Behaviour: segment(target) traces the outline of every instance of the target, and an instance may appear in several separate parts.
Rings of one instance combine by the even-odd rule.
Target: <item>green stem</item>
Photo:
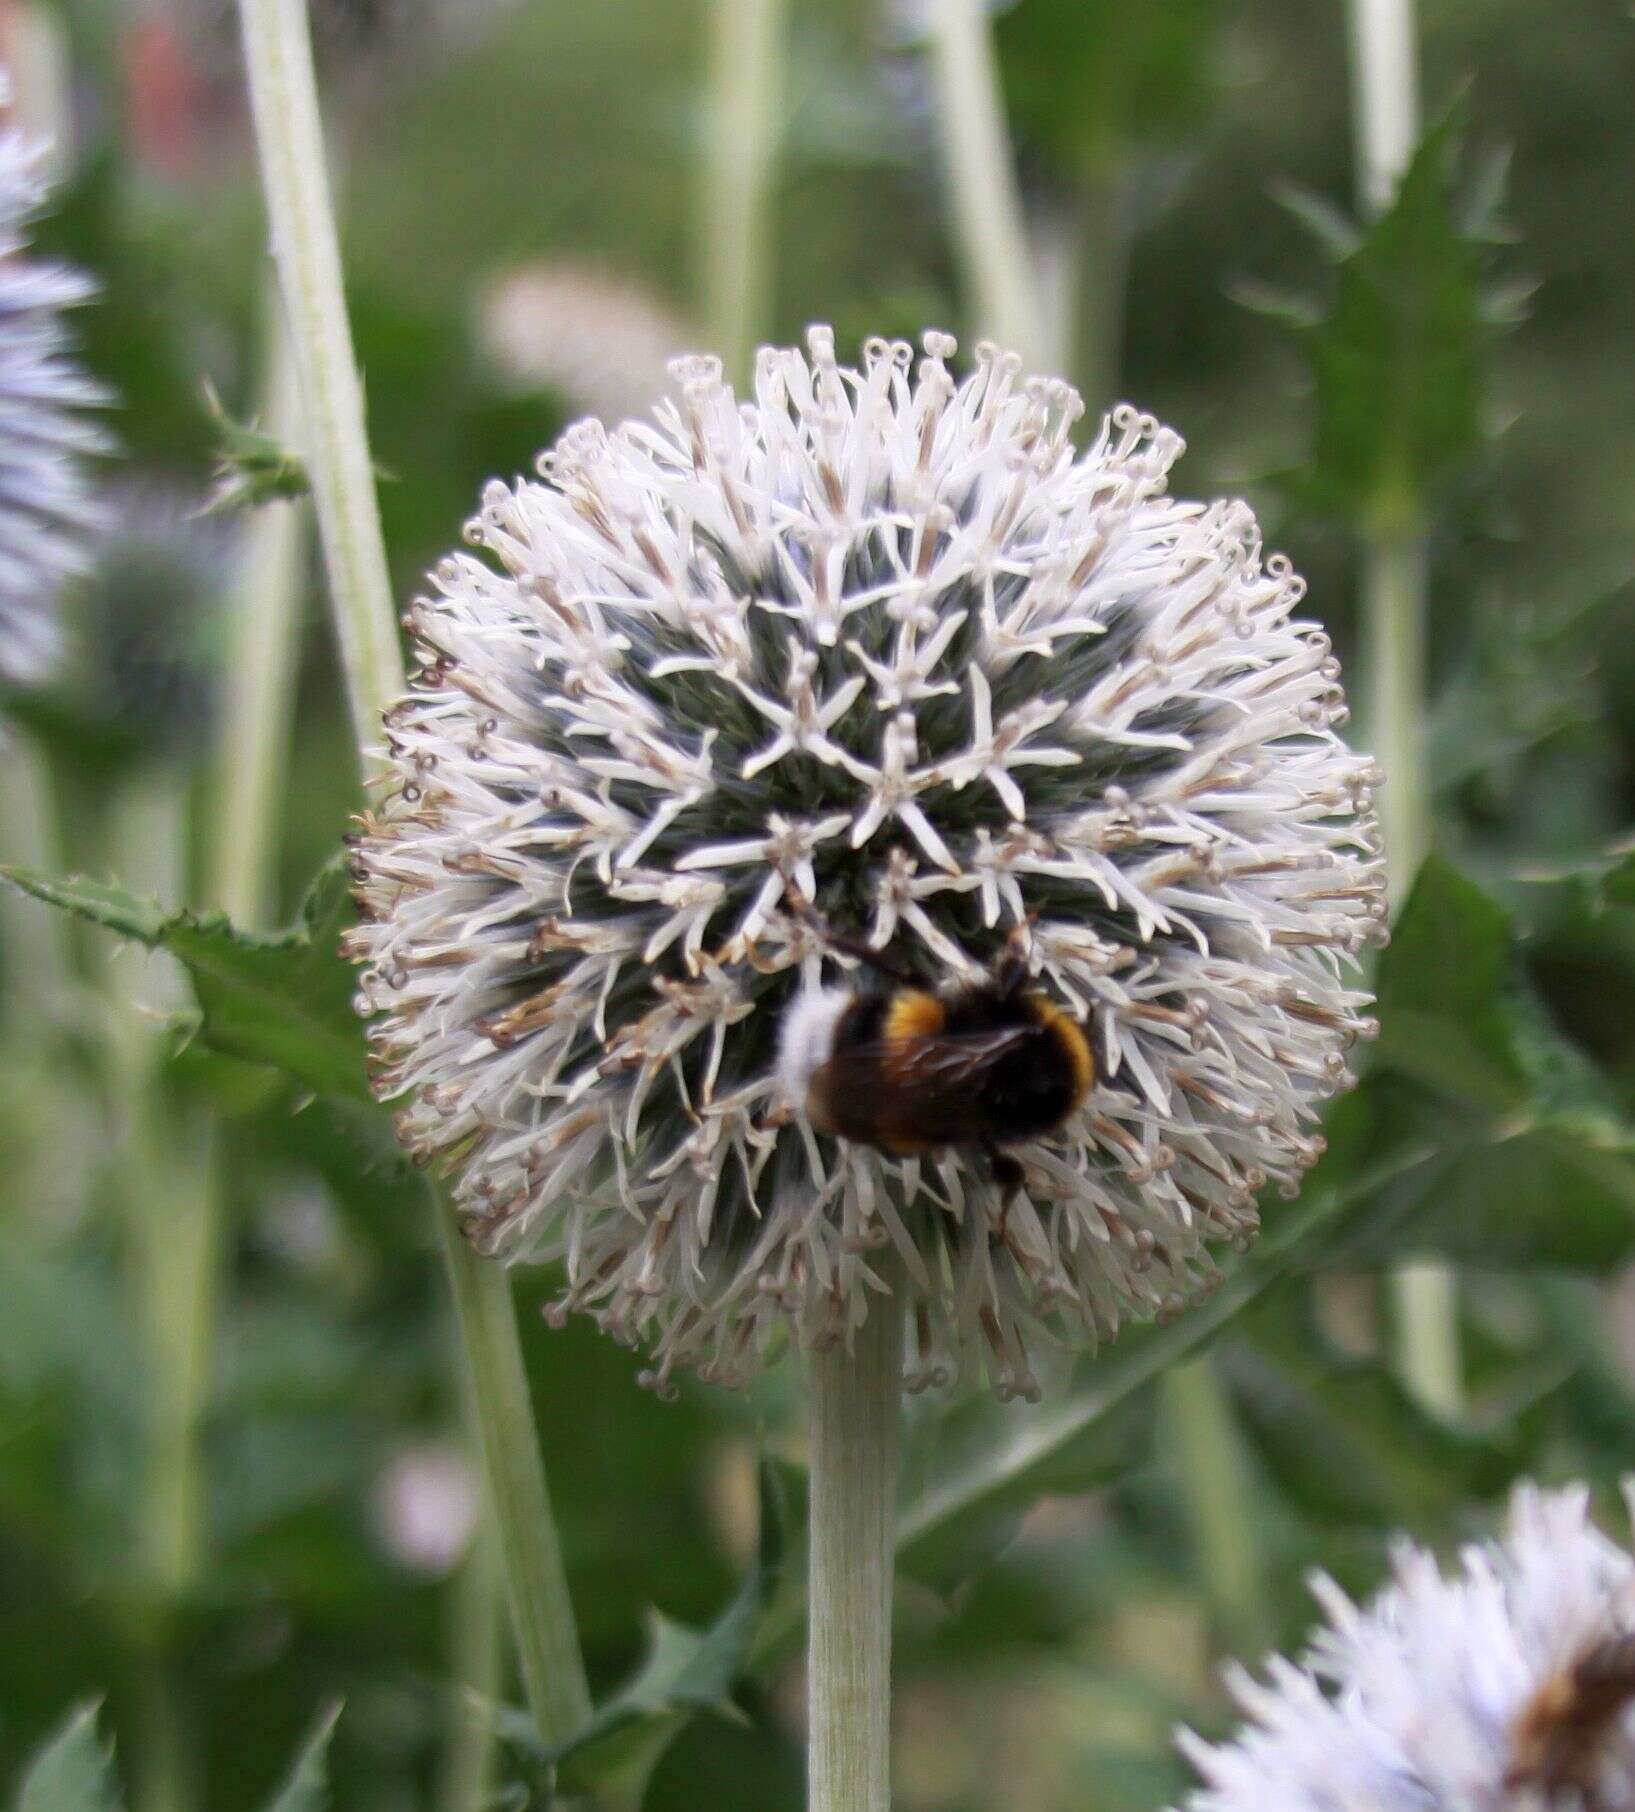
[[[1368,715],[1375,751],[1387,779],[1379,800],[1388,878],[1393,900],[1400,906],[1429,847],[1429,823],[1423,743],[1425,652],[1425,542],[1419,533],[1371,536],[1363,543],[1361,589],[1372,689]]]
[[[209,1393],[210,1330],[214,1323],[217,1265],[215,1143],[205,1128],[179,1110],[167,1090],[165,1072],[170,1023],[185,1001],[180,977],[168,958],[126,948],[111,954],[104,971],[110,997],[107,1051],[111,1089],[121,1123],[120,1192],[125,1209],[129,1283],[148,1367],[142,1474],[136,1499],[135,1664],[141,1676],[144,1729],[140,1804],[144,1812],[182,1812],[194,1799],[194,1779],[175,1689],[172,1635],[174,1614],[197,1584],[204,1554],[206,1499],[200,1432]],[[113,866],[132,890],[174,901],[184,896],[187,797],[184,775],[160,766],[136,773],[116,800],[112,833]]]
[[[1037,368],[1046,354],[1025,219],[1008,140],[989,25],[983,0],[940,0],[934,10],[931,46],[939,93],[938,108],[946,174],[958,248],[980,329]]]
[[[205,895],[240,926],[262,927],[272,916],[277,847],[276,824],[289,743],[294,669],[299,638],[304,532],[303,509],[297,502],[262,504],[248,518],[233,619],[233,643],[226,669],[209,880]],[[264,367],[260,416],[266,431],[286,445],[300,432],[300,405],[293,364],[275,296],[268,295],[264,311]]]
[[[1423,532],[1378,530],[1364,535],[1362,593],[1373,683],[1371,722],[1377,754],[1386,775],[1380,811],[1391,897],[1400,906],[1430,845],[1430,823],[1422,735],[1425,706],[1425,544]],[[1354,131],[1359,191],[1369,212],[1388,206],[1419,136],[1414,0],[1351,0],[1349,14]],[[1442,1264],[1422,1262],[1404,1266],[1393,1276],[1398,1368],[1407,1387],[1425,1409],[1453,1417],[1462,1410],[1463,1392],[1455,1276]]]
[[[404,680],[359,380],[346,311],[337,233],[329,193],[309,32],[302,0],[238,0],[273,251],[302,401],[307,455],[347,692],[361,759],[367,771],[383,713],[403,691]],[[564,1740],[584,1722],[591,1709],[520,1356],[515,1314],[504,1273],[478,1260],[460,1235],[450,1203],[438,1200],[438,1225],[467,1365],[473,1412],[485,1459],[531,1710],[547,1741]]]
[[[1362,551],[1362,597],[1373,687],[1369,713],[1375,751],[1386,776],[1380,807],[1388,880],[1393,901],[1400,907],[1429,848],[1430,832],[1423,741],[1425,705],[1425,539],[1420,533],[1381,534],[1366,539]],[[1392,1276],[1398,1369],[1406,1386],[1425,1410],[1444,1417],[1457,1417],[1464,1406],[1456,1280],[1450,1268],[1432,1260],[1402,1265]]]
[[[552,1745],[567,1741],[589,1720],[591,1701],[576,1635],[572,1608],[535,1432],[506,1270],[477,1257],[445,1207],[438,1220],[464,1355],[476,1434],[482,1450],[495,1523],[506,1560],[507,1585],[525,1690],[542,1736]]]
[[[890,1801],[891,1612],[895,1538],[895,1498],[902,1380],[901,1317],[895,1296],[876,1297],[849,1351],[842,1345],[813,1355],[809,1368],[810,1472],[808,1683],[809,1705],[808,1812],[888,1812]]]
[[[340,252],[325,158],[310,38],[303,0],[240,0],[239,10],[273,258],[284,306],[302,410],[305,447],[325,558],[347,692],[359,749],[373,748],[382,714],[403,690],[404,673],[365,423],[364,402],[346,311]]]
[[[483,1812],[494,1804],[494,1783],[497,1754],[493,1709],[502,1696],[504,1573],[491,1518],[485,1516],[453,1584],[451,1651],[454,1692],[437,1806],[444,1812]]]
[[[754,347],[766,327],[772,287],[772,260],[769,254],[771,211],[781,119],[781,75],[788,0],[712,0],[708,137],[703,175],[700,289],[705,326],[733,382],[748,377]]]
[[[1259,1526],[1250,1474],[1238,1432],[1232,1403],[1213,1361],[1207,1356],[1169,1369],[1161,1380],[1162,1399],[1173,1437],[1185,1508],[1208,1599],[1220,1628],[1234,1652],[1253,1647],[1265,1633],[1266,1586],[1256,1533]]]
[[[3,938],[6,984],[13,1003],[36,1030],[59,1016],[76,988],[68,916],[9,887],[0,890],[0,934]],[[8,739],[0,754],[5,766],[5,784],[0,790],[0,859],[42,873],[59,874],[66,870],[51,771],[43,750],[22,731],[5,732]]]

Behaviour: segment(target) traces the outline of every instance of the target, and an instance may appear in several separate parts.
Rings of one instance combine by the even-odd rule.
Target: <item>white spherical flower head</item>
[[[563,1261],[561,1302],[654,1349],[660,1386],[678,1363],[741,1382],[790,1331],[805,1344],[844,1339],[869,1312],[907,1313],[910,1387],[982,1372],[1004,1393],[1034,1393],[1037,1349],[1109,1339],[1126,1319],[1173,1311],[1216,1279],[1209,1243],[1247,1244],[1268,1178],[1291,1190],[1320,1149],[1314,1106],[1343,1081],[1366,1002],[1344,975],[1384,919],[1370,765],[1340,742],[1343,701],[1328,638],[1291,616],[1302,587],[1281,558],[1264,559],[1249,509],[1171,500],[1164,485],[1180,439],[1129,408],[1116,411],[1083,454],[1068,439],[1080,400],[983,345],[963,382],[950,375],[951,338],[867,345],[861,371],[838,365],[828,329],[812,329],[808,351],[762,350],[752,401],[737,401],[712,358],[678,362],[679,400],[611,434],[587,421],[539,461],[543,483],[492,484],[468,537],[486,553],[451,557],[409,616],[424,664],[387,723],[391,782],[355,841],[364,990],[382,1094],[409,1096],[398,1126],[411,1150],[452,1168],[473,1237],[487,1250]],[[913,1091],[876,1089],[959,989],[1004,972],[1012,1006],[1078,1048],[1083,1074],[1041,1137],[1006,1140],[1037,1106],[936,1046]],[[897,1130],[839,1140],[803,1098],[830,1037],[830,1085]],[[865,995],[859,1017],[906,1039],[852,1048],[828,985]],[[911,1012],[881,1018],[880,988],[915,996]],[[862,943],[919,986],[876,978]]]
[[[1574,1812],[1617,1812],[1635,1805],[1635,1561],[1589,1523],[1587,1489],[1543,1493],[1529,1485],[1517,1491],[1505,1539],[1467,1549],[1461,1572],[1445,1578],[1430,1555],[1406,1543],[1395,1554],[1394,1582],[1360,1610],[1327,1578],[1315,1583],[1328,1619],[1302,1663],[1274,1658],[1263,1683],[1239,1669],[1229,1683],[1250,1720],[1231,1742],[1215,1746],[1183,1732],[1181,1744],[1206,1784],[1186,1801],[1191,1812]]]
[[[55,604],[63,581],[86,567],[86,539],[97,519],[80,460],[105,444],[85,412],[105,401],[102,392],[72,362],[63,312],[91,294],[91,285],[75,272],[28,255],[26,230],[46,197],[38,151],[16,131],[0,129],[0,682],[31,685],[48,675],[60,651],[62,634]]]

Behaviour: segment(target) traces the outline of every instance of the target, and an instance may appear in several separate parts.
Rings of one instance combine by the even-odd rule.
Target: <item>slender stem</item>
[[[27,897],[15,888],[0,889],[0,928],[5,950],[5,978],[13,1001],[37,1029],[62,1012],[75,986],[68,916]],[[5,783],[0,789],[0,859],[44,873],[59,874],[66,869],[51,772],[43,750],[22,731],[8,732],[0,757],[5,766]]]
[[[771,212],[781,120],[781,75],[788,0],[712,0],[707,151],[703,174],[700,289],[704,323],[730,377],[747,378],[754,346],[766,327],[772,287],[772,260],[769,254]]]
[[[1363,543],[1361,589],[1372,685],[1369,715],[1375,750],[1386,777],[1380,809],[1390,890],[1397,905],[1405,896],[1430,843],[1422,728],[1424,711],[1426,554],[1422,534],[1370,534]]]
[[[1388,880],[1393,900],[1400,906],[1429,847],[1430,834],[1422,735],[1425,706],[1425,546],[1423,532],[1395,525],[1366,528],[1361,585],[1373,687],[1369,718],[1386,781],[1381,806]],[[1419,135],[1413,0],[1352,0],[1349,8],[1353,105],[1359,189],[1366,209],[1376,212],[1389,205]],[[1463,1399],[1455,1278],[1447,1266],[1422,1261],[1400,1268],[1393,1277],[1398,1366],[1406,1386],[1428,1411],[1457,1416]]]
[[[287,318],[305,429],[304,437],[355,733],[361,749],[373,748],[384,711],[402,691],[404,675],[365,423],[363,394],[347,318],[339,247],[324,153],[309,30],[303,0],[238,0],[247,72],[275,266]]]
[[[808,1687],[809,1697],[809,1812],[888,1812],[890,1801],[890,1672],[896,1481],[901,1392],[901,1318],[895,1298],[877,1298],[850,1351],[843,1346],[813,1355],[809,1370],[810,1500]]]
[[[382,714],[402,691],[404,682],[358,375],[348,326],[336,229],[330,202],[309,33],[302,0],[238,0],[273,250],[302,400],[309,468],[360,759],[367,769]],[[478,1260],[460,1234],[449,1202],[439,1199],[437,1221],[465,1356],[473,1414],[485,1460],[531,1711],[548,1742],[571,1736],[589,1716],[590,1703],[522,1365],[514,1310],[504,1273]]]
[[[437,1803],[442,1812],[481,1812],[494,1804],[494,1778],[497,1755],[493,1709],[502,1695],[504,1596],[505,1581],[498,1544],[491,1518],[484,1516],[473,1543],[453,1583],[451,1645],[452,1675],[455,1688]]]
[[[577,1639],[568,1588],[532,1422],[527,1386],[506,1271],[476,1256],[446,1209],[437,1217],[466,1364],[475,1424],[501,1544],[507,1559],[507,1582],[524,1686],[541,1734],[549,1744],[561,1743],[576,1733],[590,1716],[591,1702]]]
[[[1417,72],[1414,33],[1413,0],[1352,0],[1349,8],[1353,110],[1359,182],[1365,206],[1375,212],[1389,204],[1401,175],[1411,158],[1418,133]]]
[[[981,329],[1037,367],[1046,353],[1025,220],[1004,119],[996,64],[984,0],[935,0],[931,45],[939,92],[939,118],[947,180],[959,250]]]
[[[1173,1435],[1186,1510],[1208,1598],[1222,1631],[1235,1651],[1253,1646],[1265,1632],[1266,1588],[1258,1541],[1252,1484],[1231,1401],[1213,1361],[1206,1357],[1171,1368],[1161,1379],[1162,1398]]]
[[[112,955],[102,970],[110,996],[106,1056],[121,1128],[120,1196],[125,1212],[129,1284],[148,1366],[142,1474],[136,1499],[134,1662],[142,1678],[143,1762],[138,1800],[144,1812],[183,1812],[195,1797],[189,1746],[175,1692],[172,1616],[198,1582],[204,1552],[206,1495],[199,1431],[208,1397],[210,1340],[217,1273],[214,1146],[205,1128],[179,1111],[165,1088],[167,1024],[184,1003],[185,989],[171,960],[124,948]],[[182,773],[160,766],[140,771],[121,789],[113,816],[111,850],[115,870],[134,891],[176,901],[184,895],[187,795]]]
[[[263,926],[272,915],[277,846],[276,817],[289,743],[293,678],[299,637],[304,523],[303,507],[296,502],[272,502],[253,510],[247,525],[226,675],[209,879],[204,893],[238,925]],[[300,432],[300,404],[288,340],[275,297],[268,296],[264,317],[263,426],[286,444]]]

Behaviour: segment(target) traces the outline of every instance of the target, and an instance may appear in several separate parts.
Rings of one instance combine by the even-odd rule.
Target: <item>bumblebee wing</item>
[[[891,1148],[963,1143],[981,1139],[1004,1113],[1006,1103],[994,1094],[994,1070],[999,1061],[1039,1035],[1038,1026],[1022,1025],[975,1033],[884,1041],[852,1047],[833,1059],[828,1086],[838,1128],[851,1137]]]

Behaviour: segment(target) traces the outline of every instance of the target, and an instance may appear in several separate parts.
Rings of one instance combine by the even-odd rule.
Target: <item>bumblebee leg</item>
[[[995,1147],[985,1147],[991,1175],[1000,1193],[1000,1215],[992,1238],[1001,1244],[1005,1241],[1009,1210],[1014,1197],[1020,1190],[1025,1179],[1024,1167],[1018,1160]]]
[[[1030,913],[1011,928],[1001,952],[991,967],[992,983],[1002,995],[1011,996],[1018,992],[1028,978],[1033,925],[1037,915]]]
[[[836,953],[852,957],[902,985],[920,987],[924,985],[923,978],[886,951],[875,948],[864,941],[835,931],[825,920],[810,901],[791,890],[786,896],[796,915],[805,920]]]

